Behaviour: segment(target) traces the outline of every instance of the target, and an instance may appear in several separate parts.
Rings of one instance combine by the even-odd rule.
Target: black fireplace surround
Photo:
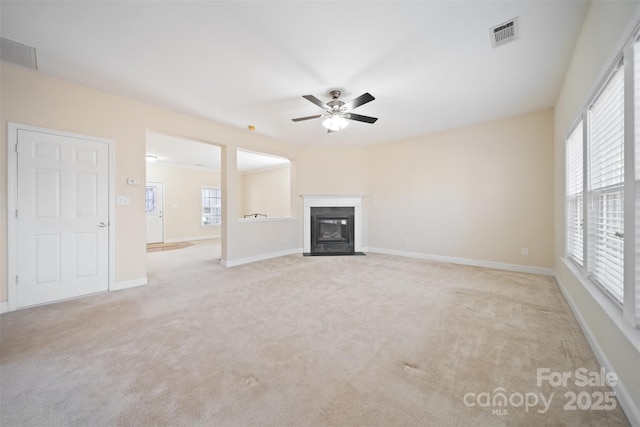
[[[346,255],[355,253],[354,236],[354,207],[310,207],[311,222],[311,238],[310,255]]]

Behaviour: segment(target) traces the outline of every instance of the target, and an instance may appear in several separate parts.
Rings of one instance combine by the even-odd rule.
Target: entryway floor
[[[192,245],[192,243],[186,242],[180,242],[166,243],[162,242],[160,243],[155,243],[147,244],[147,252],[154,252],[171,250],[183,248],[187,247]]]

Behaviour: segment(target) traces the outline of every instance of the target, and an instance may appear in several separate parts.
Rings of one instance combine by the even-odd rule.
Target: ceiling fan
[[[378,118],[351,113],[352,110],[375,99],[371,94],[366,93],[346,103],[338,99],[341,94],[341,90],[332,90],[328,93],[333,99],[325,104],[314,95],[305,95],[302,97],[313,103],[325,110],[325,113],[317,115],[295,118],[291,120],[295,122],[318,118],[324,118],[322,123],[329,133],[338,131],[345,128],[348,124],[348,120],[353,120],[372,124],[376,122]]]

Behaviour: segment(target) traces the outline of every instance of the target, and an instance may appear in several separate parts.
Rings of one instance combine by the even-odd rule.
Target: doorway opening
[[[222,201],[221,150],[219,146],[203,142],[152,132],[146,132],[146,212],[147,252],[156,252],[160,248],[164,250],[186,248],[195,242],[210,241],[222,244]],[[214,250],[212,258],[219,259],[220,250]]]

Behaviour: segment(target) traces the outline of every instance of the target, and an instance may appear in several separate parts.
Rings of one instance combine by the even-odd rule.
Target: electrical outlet
[[[129,196],[117,196],[117,200],[116,201],[118,205],[129,205]]]
[[[521,255],[524,256],[529,256],[529,248],[522,248],[521,251]]]

